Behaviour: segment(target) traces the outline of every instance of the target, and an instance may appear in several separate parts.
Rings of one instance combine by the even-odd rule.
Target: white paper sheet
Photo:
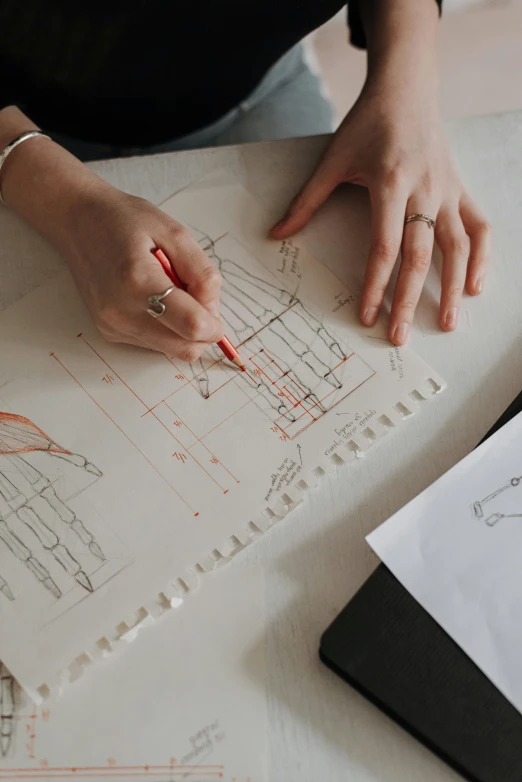
[[[266,782],[267,741],[264,678],[264,624],[262,572],[256,567],[245,569],[241,564],[238,569],[228,568],[210,576],[210,587],[191,597],[174,615],[165,617],[122,654],[115,654],[99,665],[96,677],[85,677],[73,688],[69,688],[57,702],[47,702],[43,708],[35,707],[9,678],[4,668],[0,688],[0,772],[0,780],[80,780],[91,782],[175,782],[186,779],[192,782]]]
[[[462,648],[518,710],[522,712],[522,568],[522,413],[366,538],[372,548],[405,587]]]
[[[98,653],[99,639],[113,640],[118,625],[162,610],[157,595],[191,583],[195,572],[209,570],[287,513],[317,479],[317,468],[329,469],[359,454],[441,389],[444,383],[409,350],[391,347],[381,330],[360,327],[353,297],[334,276],[296,243],[267,240],[266,217],[254,199],[220,173],[176,195],[162,207],[188,225],[223,273],[222,315],[229,336],[239,344],[249,373],[241,373],[213,349],[192,367],[162,354],[106,343],[96,331],[67,272],[0,315],[0,412],[0,459],[0,574],[7,584],[0,596],[0,657],[35,699],[56,685],[56,674]]]

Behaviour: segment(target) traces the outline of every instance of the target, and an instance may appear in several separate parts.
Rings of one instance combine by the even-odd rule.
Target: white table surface
[[[464,181],[495,228],[495,245],[490,275],[481,298],[464,300],[460,330],[448,336],[437,329],[438,275],[441,260],[436,258],[422,301],[411,346],[448,381],[448,390],[405,425],[372,448],[365,457],[324,478],[302,506],[240,556],[262,564],[266,582],[267,690],[269,717],[269,782],[428,782],[457,780],[456,774],[318,662],[317,650],[321,633],[378,564],[363,537],[471,450],[522,387],[522,112],[461,120],[447,127]],[[278,216],[312,168],[328,139],[313,138],[93,163],[92,168],[118,187],[158,203],[206,173],[225,165]],[[359,287],[368,245],[368,205],[364,190],[346,186],[332,199],[303,234],[309,248],[349,284]],[[63,264],[46,243],[5,209],[0,210],[0,310],[55,274]]]

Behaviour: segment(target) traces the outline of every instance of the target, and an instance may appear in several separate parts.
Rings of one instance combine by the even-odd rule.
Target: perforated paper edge
[[[58,672],[55,678],[42,684],[34,692],[26,690],[27,694],[38,704],[59,695],[67,684],[75,681],[97,662],[120,652],[137,637],[140,631],[164,615],[182,606],[187,597],[197,589],[203,576],[228,563],[254,541],[273,527],[304,501],[307,491],[316,487],[323,476],[358,458],[362,458],[373,444],[414,416],[424,404],[433,400],[447,388],[447,384],[435,373],[430,373],[421,386],[401,396],[390,409],[383,411],[364,429],[355,437],[345,443],[332,455],[327,457],[273,503],[269,505],[217,548],[171,581],[161,593],[150,603],[143,605],[97,640],[90,649],[84,650],[64,669]]]

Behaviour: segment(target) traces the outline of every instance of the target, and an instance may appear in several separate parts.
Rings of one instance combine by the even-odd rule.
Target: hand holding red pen
[[[100,180],[83,186],[81,193],[75,194],[60,226],[60,232],[50,237],[67,260],[81,293],[100,332],[109,341],[142,346],[190,362],[196,361],[209,346],[224,338],[224,329],[218,319],[221,275],[212,262],[185,228],[149,202],[123,193]],[[156,319],[147,314],[149,296],[163,293],[170,284],[162,268],[151,252],[156,247],[162,247],[169,257],[176,260],[176,269],[188,290],[175,290],[165,299],[166,311],[163,317]]]
[[[161,248],[155,248],[152,252],[161,265],[167,276],[177,289],[186,290],[187,286],[180,279],[174,267]],[[228,360],[235,364],[239,368],[243,371],[247,370],[241,359],[239,353],[225,334],[217,343],[218,346]],[[162,308],[164,307],[162,302]]]

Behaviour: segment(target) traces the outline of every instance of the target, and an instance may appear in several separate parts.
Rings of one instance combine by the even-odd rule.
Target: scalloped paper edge
[[[35,691],[27,693],[38,705],[52,697],[59,696],[66,685],[75,681],[96,663],[121,652],[134,641],[140,632],[166,614],[182,606],[188,596],[195,592],[204,576],[227,564],[236,556],[259,537],[267,532],[303,502],[307,491],[316,488],[323,476],[356,459],[363,458],[367,451],[379,440],[414,416],[424,403],[432,401],[447,389],[447,384],[435,373],[431,373],[424,382],[423,386],[401,396],[392,408],[379,414],[370,425],[344,444],[333,454],[323,460],[304,477],[252,519],[240,530],[183,573],[177,576],[147,607],[142,606],[96,641],[91,648],[83,651],[65,668],[60,671],[54,679],[44,683]]]

